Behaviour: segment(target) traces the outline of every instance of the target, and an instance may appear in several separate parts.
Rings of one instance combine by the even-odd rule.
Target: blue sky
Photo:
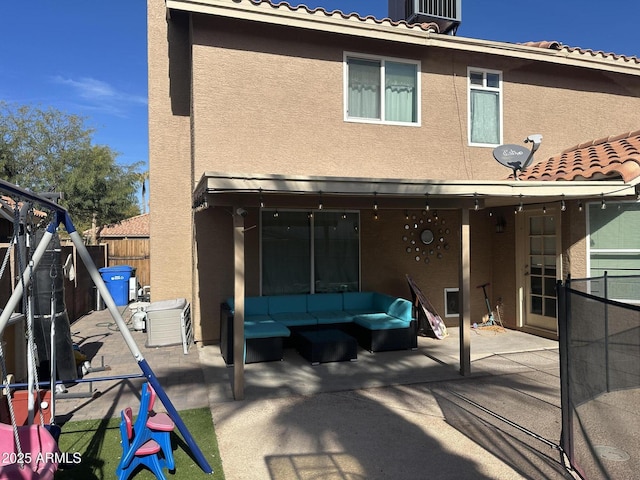
[[[67,113],[87,117],[87,126],[95,128],[94,143],[108,145],[119,154],[118,161],[127,164],[148,160],[147,118],[146,1],[142,0],[23,0],[2,3],[3,22],[0,31],[0,99],[11,103],[30,104],[45,108],[51,106]]]
[[[93,140],[98,144],[106,144],[119,154],[118,160],[125,164],[148,160],[147,119],[146,0],[21,0],[3,3],[3,21],[0,30],[0,99],[13,103],[52,106],[67,113],[87,117],[87,125],[97,129]],[[462,24],[458,31],[459,36],[511,42],[521,42],[537,40],[557,40],[566,45],[622,54],[640,56],[637,20],[640,16],[640,3],[635,0],[610,0],[603,2],[588,0],[462,0]],[[387,0],[309,0],[302,2],[291,0],[292,5],[305,4],[311,7],[322,6],[331,11],[337,9],[381,18],[387,16]]]

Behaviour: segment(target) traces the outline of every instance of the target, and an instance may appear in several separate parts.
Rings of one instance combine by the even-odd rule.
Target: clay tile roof
[[[15,200],[11,197],[5,195],[1,195],[0,198],[1,200],[0,205],[0,209],[4,209],[8,211],[12,215],[14,215],[13,209],[15,208]],[[33,212],[35,216],[43,218],[47,216],[46,212],[34,208]],[[18,204],[21,205],[21,202]]]
[[[562,44],[560,42],[556,41],[538,41],[536,42],[528,42],[522,43],[522,45],[527,46],[535,47],[544,48],[555,50],[559,50],[562,48]]]
[[[238,3],[247,2],[256,6],[266,5],[277,9],[282,8],[287,8],[292,11],[304,11],[313,15],[340,16],[345,19],[367,22],[371,21],[380,25],[385,25],[400,26],[411,29],[418,29],[439,34],[440,30],[437,24],[432,22],[418,23],[409,23],[404,20],[394,21],[389,18],[378,19],[371,15],[363,17],[356,12],[346,13],[340,10],[329,11],[322,7],[311,8],[303,4],[294,6],[285,1],[271,0],[233,0]],[[539,41],[533,42],[520,43],[520,45],[542,48],[557,50],[564,50],[568,53],[578,53],[583,55],[600,56],[617,60],[629,61],[640,64],[640,58],[633,56],[628,56],[609,53],[576,47],[568,47],[557,41]]]
[[[612,53],[607,53],[603,51],[598,51],[590,49],[585,49],[578,47],[568,47],[557,41],[538,41],[534,42],[529,42],[521,43],[521,45],[556,50],[564,50],[568,53],[572,53],[574,52],[585,55],[590,55],[594,57],[599,56],[605,58],[609,57],[615,60],[621,59],[625,61],[629,61],[640,65],[640,58],[636,56],[629,56]]]
[[[149,224],[149,214],[144,214],[126,219],[118,223],[104,226],[100,231],[99,235],[101,238],[110,237],[148,237],[150,233]]]
[[[436,23],[427,22],[419,24],[413,23],[409,23],[403,20],[398,21],[394,21],[389,18],[378,19],[371,15],[363,17],[356,12],[346,13],[340,10],[329,11],[322,7],[311,8],[303,4],[294,6],[285,1],[269,0],[247,0],[251,3],[256,5],[265,4],[271,5],[275,8],[287,8],[292,11],[303,10],[311,14],[324,14],[328,16],[338,15],[345,19],[353,19],[363,21],[372,21],[378,24],[390,24],[394,26],[402,25],[409,28],[415,28],[436,33],[440,33],[440,29]],[[241,2],[243,0],[235,0]]]
[[[522,180],[606,180],[622,178],[623,181],[628,182],[640,176],[640,130],[627,133],[601,138],[588,142],[582,143],[566,150],[561,153],[534,165],[523,171],[519,177]]]

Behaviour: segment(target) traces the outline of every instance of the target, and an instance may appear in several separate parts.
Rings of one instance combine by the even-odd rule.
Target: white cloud
[[[117,116],[124,116],[128,107],[133,106],[147,105],[147,98],[143,96],[129,94],[118,90],[109,83],[96,79],[88,77],[84,77],[79,79],[66,78],[61,76],[55,76],[52,80],[57,84],[70,87],[80,98],[86,104],[85,107],[90,110],[97,110]]]

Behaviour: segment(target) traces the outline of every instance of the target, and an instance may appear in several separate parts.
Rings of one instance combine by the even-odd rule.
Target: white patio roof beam
[[[636,195],[635,185],[625,183],[621,180],[609,181],[517,181],[513,180],[497,181],[463,181],[336,177],[290,176],[266,175],[234,175],[208,172],[203,175],[194,192],[194,205],[201,204],[205,196],[214,196],[210,203],[228,204],[220,197],[224,196],[253,195],[309,195],[322,196],[327,199],[334,197],[370,197],[375,196],[380,199],[426,199],[428,194],[429,202],[436,202],[440,199],[447,199],[451,205],[457,201],[460,208],[471,208],[477,199],[484,207],[488,206],[511,205],[519,203],[535,203],[543,201],[555,201]],[[403,208],[402,201],[395,205],[389,201],[388,208]]]

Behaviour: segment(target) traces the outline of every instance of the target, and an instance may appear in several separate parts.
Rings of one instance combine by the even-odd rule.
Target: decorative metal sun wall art
[[[423,210],[419,213],[409,212],[405,212],[405,218],[404,229],[402,239],[404,243],[404,247],[407,254],[413,255],[416,262],[423,262],[428,265],[433,259],[442,259],[446,251],[449,250],[449,244],[447,239],[450,233],[450,229],[445,218],[439,215],[437,211],[431,211]]]

